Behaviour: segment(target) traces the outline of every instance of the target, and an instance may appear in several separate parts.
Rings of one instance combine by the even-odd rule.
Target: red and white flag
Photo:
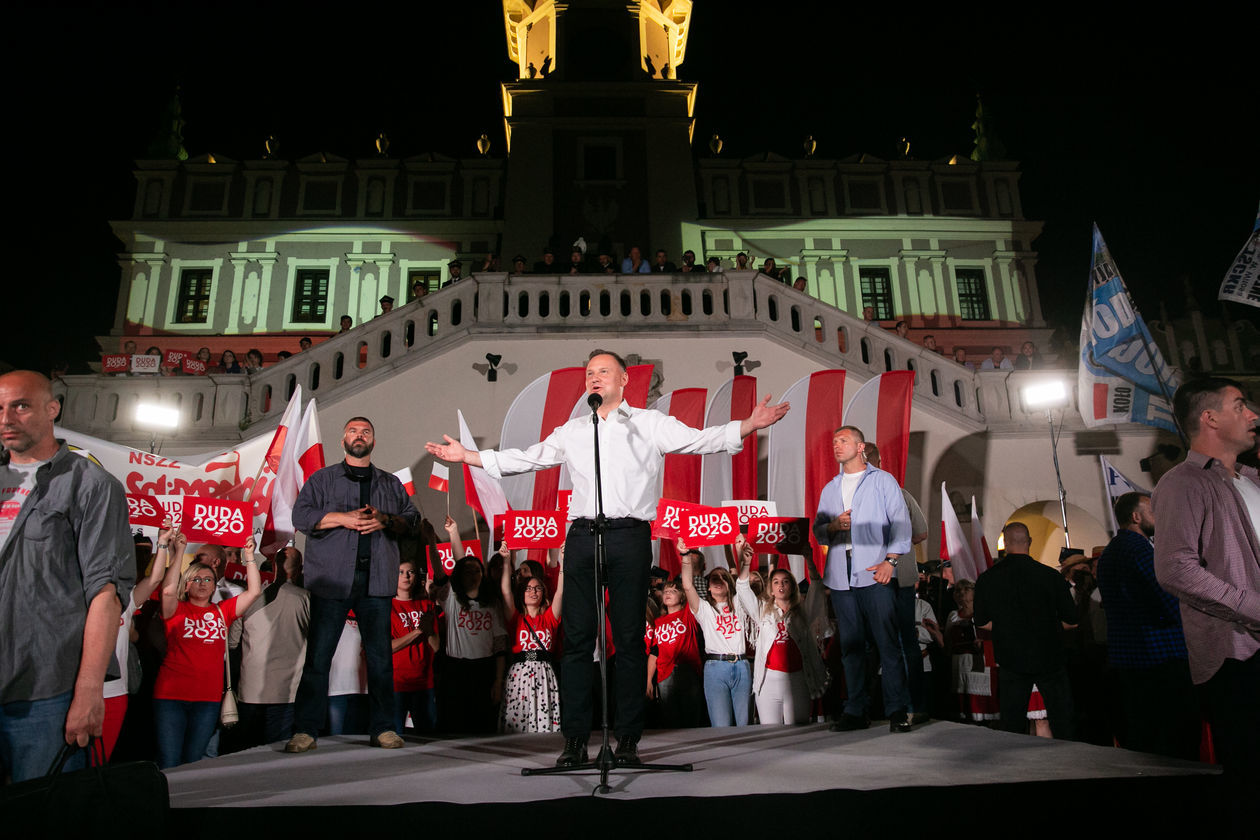
[[[492,524],[495,517],[503,515],[510,508],[501,483],[490,477],[483,468],[464,464],[463,468],[465,500],[468,505],[480,513],[484,521]],[[457,410],[460,443],[467,449],[474,451],[479,449],[461,411]]]
[[[702,470],[700,500],[703,504],[716,507],[724,500],[754,498],[758,496],[758,434],[753,434],[744,439],[742,451],[736,454],[716,453],[702,456]],[[704,426],[709,427],[747,418],[757,403],[757,384],[755,376],[740,375],[725,383],[715,391],[705,417]],[[727,567],[726,551],[717,548],[705,551],[706,568]]]
[[[435,461],[428,484],[429,488],[439,492],[445,493],[449,493],[449,469],[447,465]]]
[[[510,406],[504,418],[499,449],[526,448],[542,440],[570,419],[575,402],[585,394],[585,367],[557,369],[537,378],[523,389]],[[555,509],[560,467],[505,477],[500,482],[509,509],[524,510]]]
[[[266,522],[263,530],[262,551],[269,554],[282,548],[294,538],[295,530],[292,520],[292,511],[299,492],[311,475],[325,466],[322,438],[318,421],[316,401],[312,399],[307,405],[295,427],[289,428],[282,438],[280,428],[277,433],[281,444]],[[300,389],[295,392],[294,399],[300,398]],[[290,417],[288,407],[284,418]],[[268,462],[270,467],[271,452],[269,451]],[[255,505],[255,517],[259,513]]]
[[[874,443],[880,448],[881,468],[895,477],[899,484],[904,486],[910,434],[910,420],[915,372],[911,371],[890,371],[873,378],[859,388],[850,401],[844,413],[843,425],[852,425],[861,430],[866,441]]]
[[[412,473],[410,467],[405,467],[393,473],[393,475],[398,478],[406,493],[410,497],[415,495],[415,487]]]
[[[966,579],[974,581],[978,578],[978,568],[973,556],[970,542],[964,535],[955,510],[947,492],[945,482],[941,483],[942,504],[942,534],[940,546],[940,559],[951,563],[955,581]]]
[[[700,494],[703,455],[669,454],[664,457],[661,485],[657,492],[659,498],[698,503]],[[702,388],[687,388],[667,392],[650,407],[695,428],[703,428],[707,390]],[[653,542],[654,551],[658,556],[655,564],[674,577],[680,573],[681,565],[675,543],[669,540]]]
[[[993,567],[993,557],[986,539],[983,523],[977,508],[975,497],[972,495],[971,503],[970,542],[973,557],[978,568],[983,561],[983,571]]]
[[[778,513],[784,516],[804,515],[812,523],[816,515],[820,495],[827,483],[839,473],[831,442],[835,431],[841,424],[845,370],[825,370],[816,372],[799,380],[783,394],[781,401],[790,402],[795,408],[769,430],[767,496],[776,503]],[[802,557],[792,556],[788,558],[794,575],[804,577],[805,569]],[[813,539],[815,562],[820,571],[825,570],[825,557]]]

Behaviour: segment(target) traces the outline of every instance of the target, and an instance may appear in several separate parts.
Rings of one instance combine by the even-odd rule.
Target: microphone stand
[[[615,767],[614,753],[610,745],[610,734],[606,646],[607,560],[605,539],[607,523],[602,500],[602,481],[598,410],[603,401],[600,395],[592,393],[587,400],[592,412],[591,417],[593,433],[596,516],[592,528],[596,541],[595,555],[596,649],[599,666],[601,702],[601,745],[595,760],[571,767],[522,768],[521,775],[555,775],[581,772],[595,769],[599,771],[600,780],[595,793],[608,793],[612,791],[608,783],[609,772]],[[623,769],[658,771],[692,771],[692,764],[675,765],[639,763]]]

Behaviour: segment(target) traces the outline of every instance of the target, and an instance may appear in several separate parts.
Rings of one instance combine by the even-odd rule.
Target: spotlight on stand
[[[1065,408],[1068,403],[1068,393],[1065,383],[1061,380],[1050,380],[1027,385],[1021,389],[1021,398],[1026,410],[1046,410],[1049,425],[1053,460],[1058,490],[1064,534],[1064,548],[1070,547],[1070,542],[1066,509],[1066,495],[1062,480],[1057,450],[1058,436],[1062,429],[1062,421],[1060,421],[1058,433],[1056,432],[1053,412],[1055,408]]]
[[[157,436],[160,431],[170,431],[176,429],[179,425],[179,410],[154,403],[139,403],[136,407],[134,418],[138,426],[151,431],[150,454],[155,453]]]
[[[732,353],[734,365],[734,375],[739,376],[744,375],[744,363],[749,354],[743,351],[736,351]]]
[[[497,381],[497,368],[503,357],[498,354],[487,353],[485,357],[489,365],[487,372],[487,381],[492,382]]]

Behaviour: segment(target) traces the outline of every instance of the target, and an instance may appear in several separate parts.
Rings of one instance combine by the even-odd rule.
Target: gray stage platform
[[[824,725],[680,730],[646,733],[639,750],[646,761],[694,764],[692,773],[614,772],[610,800],[627,800],[684,797],[737,797],[752,794],[803,794],[839,790],[855,791],[1099,780],[1123,780],[1214,775],[1218,768],[1108,748],[1008,734],[960,724],[933,721],[908,734],[891,735],[885,725],[854,733],[830,733]],[[443,740],[409,740],[407,748],[392,751],[369,748],[362,737],[323,738],[313,753],[286,756],[277,744],[177,768],[168,772],[172,808],[284,808],[296,806],[378,806],[425,802],[461,805],[552,801],[591,796],[598,780],[595,774],[523,778],[520,768],[550,766],[563,745],[560,735],[517,735]]]

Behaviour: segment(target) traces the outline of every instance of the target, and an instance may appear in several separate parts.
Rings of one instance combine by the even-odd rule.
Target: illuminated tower
[[[681,249],[680,223],[697,218],[697,203],[691,150],[696,84],[677,81],[677,70],[684,58],[692,5],[689,0],[645,0],[633,3],[598,0],[560,4],[547,0],[504,0],[504,18],[508,55],[518,66],[519,78],[501,86],[509,155],[504,216],[504,255],[521,252],[532,261],[547,244],[562,250],[581,235],[594,249],[602,240],[621,256],[634,244],[647,249],[665,248],[676,259]]]

